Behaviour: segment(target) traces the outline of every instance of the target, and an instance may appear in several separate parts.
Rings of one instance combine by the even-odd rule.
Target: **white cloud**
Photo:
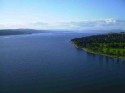
[[[72,22],[64,23],[62,24],[70,28],[71,29],[77,29],[81,30],[88,29],[101,29],[105,30],[116,29],[125,29],[125,20],[121,20],[109,19],[105,19],[101,20],[94,20],[90,21],[92,20],[88,21],[90,20],[86,21],[80,21],[74,22],[76,21]]]
[[[34,22],[30,24],[38,26],[39,24],[41,26],[42,25],[47,26],[49,24],[46,22]]]
[[[90,29],[94,30],[92,29],[97,30],[99,29],[102,30],[100,29],[104,30],[119,29],[125,30],[125,20],[121,20],[110,18],[109,19],[95,20],[87,20],[79,21],[63,22],[55,22],[51,23],[53,22],[49,23],[40,21],[36,22],[26,23],[20,24],[22,23],[18,24],[2,24],[1,23],[0,28],[4,27],[2,28],[24,28],[39,29],[61,29],[76,30],[85,30],[89,29],[90,31]]]

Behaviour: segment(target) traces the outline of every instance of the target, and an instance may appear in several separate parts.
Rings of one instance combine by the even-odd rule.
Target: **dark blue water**
[[[13,36],[8,36],[0,37],[0,93],[107,93],[125,93],[125,60],[123,59],[112,58],[108,57],[90,54],[83,51],[74,47],[70,42],[71,39],[77,37],[87,36],[89,34],[73,33],[62,33],[58,34],[54,33],[54,34],[49,33],[47,34],[41,34]]]

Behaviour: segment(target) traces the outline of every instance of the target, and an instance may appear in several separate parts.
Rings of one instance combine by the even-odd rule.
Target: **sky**
[[[124,14],[125,8],[125,0],[0,0],[0,29],[16,29],[20,28],[39,29],[60,29],[77,30],[96,29],[110,30],[111,29],[120,29],[125,30],[125,12]]]

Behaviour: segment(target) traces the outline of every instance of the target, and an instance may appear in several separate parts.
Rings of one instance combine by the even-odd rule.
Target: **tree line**
[[[112,33],[106,34],[96,35],[85,37],[72,39],[71,41],[79,47],[82,48],[86,48],[92,51],[96,52],[110,55],[121,56],[125,57],[125,33],[123,32],[119,33]]]

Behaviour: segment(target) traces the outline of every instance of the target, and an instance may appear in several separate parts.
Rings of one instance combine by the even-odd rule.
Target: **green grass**
[[[125,58],[125,56],[122,55],[122,56],[114,53],[114,55],[111,51],[111,54],[106,53],[98,51],[94,51],[90,49],[86,48],[81,48],[84,50],[91,53],[96,54],[108,56],[112,57]],[[122,50],[121,48],[120,50]],[[113,48],[113,50],[114,50],[114,49]],[[119,49],[118,48],[118,50],[119,50]],[[125,49],[124,48],[124,50],[125,50]],[[117,51],[117,50],[116,49],[116,51]]]
[[[125,59],[125,49],[123,48],[117,48],[105,47],[106,45],[105,46],[101,45],[98,47],[97,46],[95,50],[90,48],[86,48],[87,50],[92,52],[93,53],[102,54],[111,56],[120,57],[124,57]]]

